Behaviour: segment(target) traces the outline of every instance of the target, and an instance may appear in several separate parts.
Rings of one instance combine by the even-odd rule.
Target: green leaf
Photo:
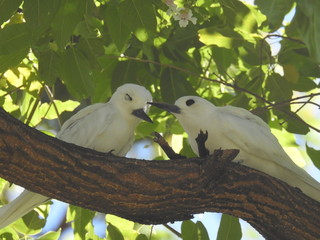
[[[291,87],[289,83],[285,78],[280,75],[276,73],[274,73],[267,77],[266,84],[265,88],[270,92],[269,96],[269,100],[274,101],[280,101],[290,99],[292,96],[292,92]]]
[[[10,227],[7,227],[0,229],[0,239],[7,240],[13,240],[20,239],[20,238],[17,231],[15,231],[12,227],[8,226]]]
[[[110,225],[112,226],[111,228],[114,234],[114,232],[113,230],[121,229],[121,237],[125,239],[134,239],[138,234],[138,233],[134,228],[134,222],[130,221],[114,215],[108,214],[107,216],[106,214],[106,219],[108,226],[108,230]],[[111,238],[111,240],[115,239],[113,238]],[[116,232],[116,236],[118,236]]]
[[[303,76],[299,78],[297,83],[291,84],[291,86],[294,91],[307,92],[312,90],[313,89],[317,88],[317,84],[311,79]]]
[[[297,2],[296,14],[293,21],[299,33],[301,38],[303,39],[307,46],[310,54],[319,64],[320,62],[320,44],[319,46],[320,38],[320,15],[318,14],[320,10],[320,1],[316,0],[302,0]]]
[[[313,77],[320,77],[320,69],[319,64],[314,61],[310,56],[307,48],[304,46],[295,42],[286,39],[282,39],[284,40],[281,40],[281,48],[279,54],[279,62],[282,66],[287,65],[291,65],[295,66],[298,71],[302,76]]]
[[[135,83],[141,85],[146,85],[145,83],[146,79],[140,77],[140,73],[144,70],[143,69],[146,65],[145,63],[141,63],[136,61],[132,61],[128,60],[130,61],[124,61],[118,62],[118,63],[115,68],[112,75],[112,80],[111,85],[112,83],[112,89],[114,90],[118,87],[126,83]]]
[[[149,238],[144,234],[140,234],[134,239],[137,240],[149,240]]]
[[[94,88],[94,83],[92,77],[92,71],[90,67],[90,64],[88,60],[77,48],[72,47],[67,49],[62,56],[62,78],[71,94],[75,97],[79,99],[88,97],[93,94]]]
[[[216,64],[218,69],[221,74],[225,74],[230,65],[235,61],[235,57],[234,50],[223,48],[215,46],[212,46],[212,52],[213,52],[212,56]]]
[[[104,48],[102,40],[98,38],[81,38],[78,44],[77,45],[77,49],[83,53],[83,54],[88,60],[92,68],[94,68],[98,70],[99,71],[101,71],[103,66],[99,63],[98,59],[99,57],[104,55]]]
[[[24,15],[28,29],[31,32],[32,38],[35,42],[39,36],[46,30],[50,27],[51,22],[55,15],[60,3],[60,0],[48,0],[44,1],[34,0],[27,0],[29,1],[24,1],[23,9]]]
[[[161,90],[161,94],[163,101],[171,103],[174,103],[179,97],[189,95],[197,95],[189,80],[188,82],[185,75],[179,71],[171,68],[167,68],[161,73],[160,84]]]
[[[36,238],[38,239],[36,240],[58,240],[60,236],[61,232],[61,229],[58,229],[60,230],[53,232],[55,231],[51,231],[47,232],[41,236]]]
[[[22,0],[0,0],[0,25],[1,27],[2,23],[6,21],[11,17],[21,4],[22,2]]]
[[[105,57],[99,58],[99,62],[103,67],[102,71],[94,71],[93,74],[93,78],[95,82],[95,92],[92,98],[91,97],[92,102],[105,102],[107,98],[111,96],[112,93],[111,88],[111,84],[110,84],[114,70],[118,62],[119,61],[115,58],[111,58],[107,56],[103,56]]]
[[[291,9],[293,7],[294,1],[292,0],[255,0],[255,4],[259,7],[260,11],[267,16],[267,20],[269,24],[271,30],[270,31],[272,32],[276,30],[283,25],[282,24],[282,23],[285,16]]]
[[[42,120],[43,117],[45,117],[45,119],[55,119],[59,116],[56,114],[61,114],[66,111],[72,111],[77,107],[78,107],[80,103],[75,101],[69,100],[63,102],[59,100],[54,100],[54,104],[55,104],[58,110],[58,113],[57,113],[53,104],[45,103],[41,104],[38,111],[40,116],[40,119],[38,120]]]
[[[152,2],[148,0],[124,0],[119,7],[119,14],[122,21],[128,28],[128,29],[132,31],[140,41],[144,42],[153,38],[156,31],[157,22],[156,21],[155,12],[153,8]]]
[[[40,233],[46,222],[46,220],[44,219],[40,219],[39,216],[38,212],[34,210],[32,210],[32,211],[25,215],[21,218],[19,219],[13,224],[16,229],[20,232],[31,235]]]
[[[197,225],[193,222],[190,220],[186,220],[188,221],[183,221],[181,225],[181,231],[182,239],[185,240],[197,240]]]
[[[262,39],[256,39],[257,42],[255,44],[245,41],[243,42],[242,46],[239,47],[239,54],[241,58],[242,59],[247,63],[254,66],[256,65],[265,64],[270,64],[271,55],[271,51],[268,43],[264,41],[262,43]],[[263,44],[263,45],[260,44],[264,43]]]
[[[302,118],[295,113],[291,111],[289,106],[283,106],[283,107],[275,109],[274,110],[275,116],[276,114],[281,124],[288,132],[292,133],[301,134],[305,135],[306,134],[310,131],[309,127],[305,124]]]
[[[60,67],[60,62],[61,60],[57,53],[51,50],[47,50],[49,51],[42,52],[37,55],[38,59],[39,69],[38,67],[39,75],[40,79],[44,82],[49,86],[52,86],[60,75],[61,70]]]
[[[309,147],[306,143],[306,151],[308,155],[312,161],[315,166],[319,169],[320,169],[320,150],[317,150],[311,147]]]
[[[59,9],[55,17],[52,22],[52,33],[57,44],[59,48],[63,49],[69,40],[77,24],[79,23],[83,16],[85,9],[85,5],[86,1],[70,0],[61,0],[60,8]]]
[[[239,219],[235,217],[227,215],[228,214],[223,214],[221,219],[217,237],[217,240],[230,240],[228,239],[236,240],[240,240],[242,236],[241,227],[239,221]]]
[[[197,227],[197,235],[199,240],[210,240],[207,230],[201,221],[197,221],[196,223]]]
[[[207,45],[215,45],[219,47],[230,49],[234,48],[235,47],[241,46],[244,40],[243,39],[241,35],[227,28],[221,29],[222,28],[210,27],[209,28],[205,28],[198,31],[200,39],[199,40],[203,43]]]
[[[29,36],[27,28],[25,23],[21,23],[19,24],[7,25],[6,27],[0,30],[0,55],[11,55],[14,53],[18,52],[27,48],[29,48],[30,45],[29,40]]]
[[[25,23],[18,24],[8,25],[4,28],[0,30],[0,72],[4,72],[9,68],[14,66],[20,63],[24,57],[26,57],[28,53],[30,47],[29,34]]]
[[[119,14],[118,9],[115,5],[110,2],[110,3],[106,4],[105,14],[106,24],[108,27],[108,31],[112,40],[115,44],[118,50],[121,52],[125,49],[125,45],[130,36],[130,31],[121,20],[121,18]]]
[[[95,212],[85,209],[76,206],[70,205],[68,209],[67,217],[67,221],[72,221],[72,227],[74,231],[75,240],[79,239],[80,240],[85,239],[86,234],[87,232],[86,228],[91,227],[93,227],[91,223],[93,218],[95,214]]]
[[[12,54],[0,55],[0,73],[3,72],[4,72],[8,69],[17,65],[26,57],[29,51],[29,48],[23,48],[25,49],[20,49],[11,53]]]
[[[119,229],[110,223],[108,223],[107,231],[108,233],[107,240],[124,240],[124,238]]]
[[[245,32],[249,33],[254,32],[257,30],[257,23],[255,15],[252,10],[248,7],[242,2],[237,0],[221,0],[219,1],[222,7],[224,14],[226,17],[225,19],[227,23],[228,23],[230,27],[241,30],[240,32]]]
[[[209,240],[209,237],[206,229],[202,223],[203,222],[198,221],[195,223],[189,220],[185,221],[183,221],[181,227],[181,231],[182,239],[185,240]]]

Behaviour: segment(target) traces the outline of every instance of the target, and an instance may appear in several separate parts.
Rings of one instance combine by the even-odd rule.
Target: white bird
[[[200,97],[194,96],[185,96],[176,100],[175,104],[158,103],[154,102],[150,104],[170,112],[176,117],[188,135],[188,140],[193,151],[199,155],[196,139],[201,130],[208,133],[208,138],[204,145],[211,155],[215,149],[239,149],[240,151],[234,161],[268,174],[285,182],[294,187],[299,187],[306,195],[320,202],[320,184],[315,180],[305,171],[296,165],[286,153],[281,146],[276,138],[271,132],[269,126],[261,119],[247,110],[240,108],[231,106],[217,107],[210,102]]]
[[[143,87],[135,84],[124,84],[118,88],[112,96],[109,102],[105,103],[99,103],[91,105],[81,110],[65,122],[57,135],[58,138],[64,141],[88,148],[94,149],[101,152],[108,152],[112,151],[113,154],[119,156],[125,156],[133,144],[134,136],[134,131],[138,124],[143,120],[153,123],[146,113],[148,110],[147,102],[152,101],[152,97],[149,91]],[[18,197],[8,204],[0,208],[0,229],[5,227],[16,220],[20,218],[33,209],[46,201],[51,199],[47,197],[27,190],[24,190]]]

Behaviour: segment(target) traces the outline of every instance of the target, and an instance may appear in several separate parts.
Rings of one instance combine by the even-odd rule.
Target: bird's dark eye
[[[132,101],[132,97],[128,94],[125,95],[125,100],[130,101]]]
[[[186,101],[186,105],[189,106],[190,106],[196,102],[192,99],[190,99]]]

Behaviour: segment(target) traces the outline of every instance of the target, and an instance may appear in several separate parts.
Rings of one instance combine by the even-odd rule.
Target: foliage
[[[251,110],[262,118],[272,127],[294,134],[306,135],[310,130],[320,132],[317,128],[308,123],[307,119],[299,115],[300,110],[307,105],[319,106],[314,100],[318,94],[316,78],[320,77],[320,14],[320,3],[316,0],[255,0],[256,7],[239,0],[184,0],[178,1],[160,0],[48,0],[44,1],[0,0],[0,103],[3,108],[28,125],[55,132],[58,128],[53,119],[65,120],[78,105],[84,106],[92,103],[105,101],[117,87],[127,82],[143,85],[151,91],[155,100],[171,102],[183,95],[199,95],[208,99],[217,105],[233,105]],[[67,219],[72,222],[75,236],[82,239],[99,239],[94,232],[91,221],[95,214],[82,209],[71,207]],[[174,119],[151,107],[151,116],[156,121],[152,126],[138,127],[137,137],[147,137],[155,130],[168,134],[181,134],[181,128]],[[15,239],[20,235],[39,233],[45,223],[34,224],[32,218],[25,216],[24,221],[27,227],[6,228],[0,231],[0,238]],[[194,239],[208,239],[205,229],[201,223],[183,222],[182,227],[183,239],[188,239],[185,231],[193,231],[199,237]],[[107,218],[107,234],[109,239],[127,239],[122,226]],[[311,158],[319,166],[318,150],[306,147]],[[293,20],[289,23],[284,23],[284,18],[291,9],[295,9]],[[57,239],[58,231],[41,235],[41,239]],[[146,235],[137,232],[128,234],[138,239],[147,239]],[[223,219],[219,232],[221,235],[229,220]],[[278,43],[279,51],[273,53],[271,41]],[[190,153],[190,149],[184,139],[183,153]],[[204,234],[200,238],[199,231]]]

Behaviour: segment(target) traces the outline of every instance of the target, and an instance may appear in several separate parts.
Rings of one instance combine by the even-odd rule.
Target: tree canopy
[[[2,107],[13,116],[30,126],[52,135],[59,129],[59,123],[65,121],[78,106],[82,107],[97,102],[105,102],[117,87],[128,82],[140,84],[150,90],[155,100],[172,103],[178,98],[185,95],[200,95],[218,106],[231,105],[248,109],[262,118],[272,129],[284,146],[298,148],[295,136],[309,136],[307,145],[303,140],[302,154],[306,159],[310,158],[316,167],[320,167],[320,151],[314,148],[320,129],[317,125],[315,110],[320,107],[317,101],[320,72],[320,2],[316,0],[255,0],[254,5],[238,0],[187,0],[181,1],[161,0],[47,0],[43,1],[29,0],[0,0],[0,102]],[[136,132],[136,139],[150,138],[153,131],[161,132],[168,140],[172,136],[183,136],[181,154],[189,157],[194,156],[187,142],[182,128],[173,117],[152,107],[149,116],[154,120],[154,124],[141,123]],[[93,231],[92,219],[96,213],[78,207],[70,206],[65,222],[72,222],[75,238],[100,239]],[[109,215],[107,219],[108,239],[148,239],[146,232],[133,230],[139,228],[134,223]],[[46,220],[35,218],[36,213],[32,212],[14,226],[0,230],[0,237],[10,236],[14,239],[19,234],[40,234]],[[208,239],[207,231],[201,222],[182,222],[182,239]],[[221,239],[227,234],[235,234],[233,240],[242,238],[238,220],[224,214],[217,238]],[[60,229],[55,232],[41,233],[40,239],[59,239]],[[47,217],[49,206],[39,209],[43,217]],[[284,18],[290,12],[293,19],[286,23]],[[5,180],[0,180],[0,189],[8,185]],[[162,239],[155,235],[151,239]],[[6,197],[0,200],[5,203]]]

